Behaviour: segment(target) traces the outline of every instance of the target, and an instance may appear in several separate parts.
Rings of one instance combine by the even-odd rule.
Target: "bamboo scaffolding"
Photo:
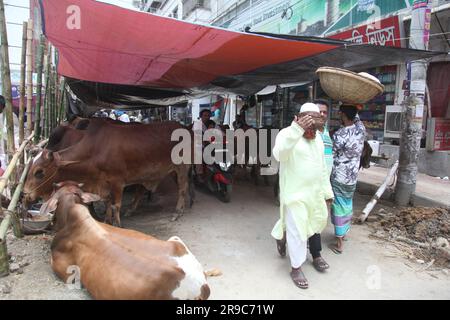
[[[19,91],[20,95],[19,110],[19,144],[21,145],[24,139],[24,123],[25,101],[25,87],[26,89],[25,83],[26,73],[25,75],[26,69],[26,60],[27,38],[27,33],[28,23],[23,21],[22,42],[21,62],[20,77],[20,87]]]
[[[8,256],[6,244],[6,234],[8,229],[11,224],[13,225],[14,233],[16,237],[21,237],[23,236],[18,215],[15,209],[20,198],[20,195],[30,166],[32,162],[31,158],[27,163],[23,171],[18,185],[16,188],[10,203],[7,210],[5,217],[2,221],[0,225],[0,276],[4,276],[9,274],[9,269]],[[31,141],[32,136],[28,137]]]
[[[45,39],[42,34],[40,38],[40,43],[38,52],[37,71],[37,89],[36,102],[35,117],[34,130],[35,134],[34,139],[34,143],[36,143],[40,140],[41,130],[40,121],[41,123],[41,115],[40,108],[41,110],[42,92],[42,79],[43,63],[44,49]]]
[[[31,135],[32,129],[32,104],[33,84],[32,73],[33,69],[32,50],[33,28],[33,20],[29,19],[28,22],[27,34],[26,63],[28,67],[27,70],[27,103],[26,107],[27,113],[27,136]]]
[[[7,132],[7,147],[8,159],[13,154],[15,149],[14,132],[13,114],[12,103],[12,93],[10,73],[9,60],[8,44],[6,24],[5,15],[4,4],[3,0],[0,0],[0,24],[1,46],[1,56],[3,68],[2,69],[2,73],[3,95],[6,101],[6,107],[4,111],[5,112]]]

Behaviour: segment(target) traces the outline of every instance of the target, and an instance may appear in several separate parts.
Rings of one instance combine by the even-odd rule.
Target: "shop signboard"
[[[450,151],[450,119],[440,118],[432,118],[428,120],[427,141],[427,150],[432,151]]]
[[[330,38],[350,41],[359,44],[371,44],[383,46],[402,47],[401,36],[402,33],[398,16],[393,16],[370,24],[364,25],[348,30],[344,32],[329,36]]]

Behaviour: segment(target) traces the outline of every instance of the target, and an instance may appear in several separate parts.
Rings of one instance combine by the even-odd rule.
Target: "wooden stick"
[[[33,29],[33,20],[29,19],[28,23],[27,36],[27,47],[26,51],[27,63],[28,68],[27,69],[27,136],[31,135],[32,129],[32,105],[33,83],[32,73],[33,69],[32,49]]]
[[[393,177],[397,170],[399,165],[398,159],[390,170],[383,183],[379,188],[368,204],[366,206],[363,211],[363,214],[360,218],[360,222],[363,223],[367,218],[370,213],[373,209],[377,202],[379,200],[386,189],[389,182],[392,177]]]
[[[24,140],[24,141],[18,150],[17,150],[8,166],[5,171],[3,175],[0,178],[0,194],[1,194],[6,186],[7,182],[17,163],[19,158],[26,146],[30,141],[33,137],[32,133],[28,138]]]
[[[13,195],[7,210],[9,210],[5,218],[2,222],[0,226],[0,241],[6,237],[6,232],[9,226],[9,220],[12,222],[14,230],[14,235],[19,238],[23,236],[18,215],[15,211],[18,202],[20,198],[20,195],[22,191],[27,174],[32,162],[32,158],[30,158],[27,163],[22,173],[19,183],[16,188]]]
[[[44,47],[45,39],[42,34],[40,38],[40,43],[38,52],[37,71],[37,93],[36,100],[35,117],[34,130],[35,134],[34,139],[34,143],[36,143],[40,140],[41,130],[40,121],[41,123],[41,115],[40,108],[41,110],[42,92],[42,77],[43,65]]]
[[[9,59],[8,44],[6,24],[5,15],[4,5],[4,1],[0,0],[0,25],[1,47],[1,58],[3,67],[1,77],[2,75],[3,93],[6,104],[5,112],[7,131],[7,149],[9,158],[13,154],[15,150],[14,131],[12,97],[12,92]]]
[[[415,241],[411,239],[402,236],[398,236],[393,239],[404,242],[408,244],[416,246],[421,248],[428,249],[432,246],[431,245],[424,243]]]
[[[23,22],[22,48],[21,59],[20,82],[20,87],[19,91],[20,91],[19,114],[19,144],[21,145],[24,139],[24,123],[25,101],[25,84],[26,60],[27,38],[27,30],[28,26],[27,22]]]
[[[36,145],[36,147],[41,148],[48,142],[48,139],[44,139],[46,140],[43,140]]]

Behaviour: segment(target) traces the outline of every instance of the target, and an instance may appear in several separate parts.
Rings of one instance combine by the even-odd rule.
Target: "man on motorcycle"
[[[204,146],[203,139],[203,135],[208,128],[208,123],[210,120],[211,115],[211,111],[207,109],[204,109],[200,111],[198,120],[194,122],[192,131],[193,130],[195,137],[195,152],[200,152],[201,149],[202,157],[202,164],[195,164],[195,169],[198,180],[203,183],[203,176],[204,172],[203,167],[203,150]]]

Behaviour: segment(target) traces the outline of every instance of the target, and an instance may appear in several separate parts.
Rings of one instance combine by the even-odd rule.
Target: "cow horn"
[[[57,189],[61,188],[63,184],[61,183],[53,183],[53,187],[56,189]]]
[[[58,152],[54,152],[52,153],[55,160],[55,163],[57,167],[61,167],[66,166],[72,164],[78,163],[81,161],[67,161],[61,160],[61,157],[59,153]]]

